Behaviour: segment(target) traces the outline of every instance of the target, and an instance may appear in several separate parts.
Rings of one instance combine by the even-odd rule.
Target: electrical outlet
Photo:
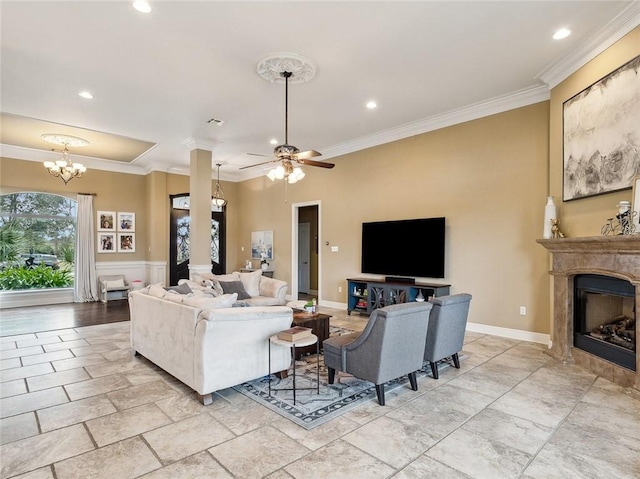
[[[342,286],[338,286],[338,292],[341,293],[342,291]]]
[[[527,310],[525,306],[520,306],[520,315],[525,315],[527,314]]]

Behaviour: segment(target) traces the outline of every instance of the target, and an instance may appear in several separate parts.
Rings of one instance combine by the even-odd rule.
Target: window
[[[75,247],[75,226],[77,206],[77,201],[59,195],[29,192],[0,195],[0,262],[3,272],[10,268],[31,269],[41,266],[48,269],[45,276],[53,276],[58,279],[48,279],[38,286],[26,281],[22,287],[15,287],[17,283],[10,287],[0,281],[0,289],[20,289],[36,287],[64,287],[73,285],[73,270]]]

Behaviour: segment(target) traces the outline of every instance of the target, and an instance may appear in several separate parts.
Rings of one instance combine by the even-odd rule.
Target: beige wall
[[[360,229],[363,221],[442,216],[447,217],[446,278],[437,281],[451,283],[453,292],[468,292],[474,295],[469,321],[489,325],[541,333],[550,332],[550,297],[547,252],[534,241],[541,237],[544,206],[547,194],[555,195],[563,229],[570,236],[595,236],[620,200],[631,200],[631,190],[562,203],[562,102],[640,53],[640,27],[636,29],[552,90],[551,100],[332,159],[337,164],[333,170],[305,167],[307,176],[299,184],[288,186],[262,177],[240,183],[223,183],[227,206],[227,271],[240,268],[249,257],[251,231],[274,230],[275,276],[290,282],[293,204],[320,201],[321,300],[346,303],[346,278],[360,275]],[[168,260],[168,195],[189,191],[189,177],[156,172],[146,176],[90,171],[80,180],[73,180],[65,187],[61,181],[50,177],[39,162],[0,159],[0,183],[2,193],[27,189],[75,196],[78,191],[97,193],[95,209],[136,212],[138,225],[136,254],[99,255],[98,261]],[[519,316],[519,305],[528,307],[527,316]],[[330,252],[331,245],[340,247],[337,253]]]
[[[361,222],[367,221],[442,216],[447,217],[446,278],[437,281],[451,283],[453,292],[470,292],[474,297],[470,321],[496,326],[545,333],[549,333],[548,265],[546,251],[534,241],[542,235],[542,219],[547,190],[548,128],[548,101],[332,159],[337,164],[333,170],[305,167],[306,176],[300,183],[290,186],[261,177],[239,184],[241,226],[239,230],[240,247],[244,246],[246,254],[251,230],[274,230],[275,277],[290,281],[292,204],[321,200],[321,300],[346,303],[346,278],[360,275]],[[528,308],[527,316],[518,315],[521,304]],[[339,253],[330,253],[330,246],[339,246]]]
[[[78,193],[95,193],[94,204],[94,211],[132,212],[136,214],[136,251],[132,253],[98,253],[95,258],[99,262],[146,260],[149,239],[147,225],[147,219],[146,183],[145,176],[110,172],[97,170],[89,170],[80,178],[72,179],[66,186],[61,179],[52,177],[43,166],[41,162],[28,161],[0,158],[0,178],[1,192],[6,193],[16,191],[34,191],[59,194],[75,199]]]
[[[606,75],[640,54],[640,27],[637,27],[615,44],[570,76],[551,91],[550,112],[550,178],[551,194],[555,197],[562,228],[568,237],[599,236],[601,228],[608,218],[612,217],[617,210],[616,204],[622,200],[632,201],[632,191],[627,190],[562,203],[563,171],[562,107],[564,102]]]

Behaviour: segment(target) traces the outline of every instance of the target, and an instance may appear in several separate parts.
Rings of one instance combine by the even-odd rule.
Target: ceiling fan
[[[292,72],[284,71],[279,74],[285,79],[285,139],[284,144],[275,147],[273,153],[273,159],[268,161],[239,168],[242,170],[270,163],[281,163],[268,176],[272,179],[287,179],[291,184],[300,179],[305,175],[295,171],[298,165],[312,166],[330,169],[336,165],[332,163],[315,161],[310,158],[321,156],[320,152],[314,150],[300,151],[297,147],[288,144],[288,89],[289,79],[292,75]],[[267,155],[253,153],[246,153],[253,156],[269,156]]]

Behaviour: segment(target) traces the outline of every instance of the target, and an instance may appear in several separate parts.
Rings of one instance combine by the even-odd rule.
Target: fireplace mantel
[[[554,296],[553,341],[550,354],[562,362],[574,362],[620,385],[640,390],[640,354],[636,354],[636,372],[623,368],[573,347],[573,299],[574,277],[580,274],[597,274],[625,279],[636,286],[635,306],[637,312],[640,304],[640,235],[625,235],[623,236],[607,236],[549,239],[538,239],[539,243],[552,253],[552,268],[550,272],[554,278]],[[638,349],[640,322],[640,315],[636,314],[636,352]]]

